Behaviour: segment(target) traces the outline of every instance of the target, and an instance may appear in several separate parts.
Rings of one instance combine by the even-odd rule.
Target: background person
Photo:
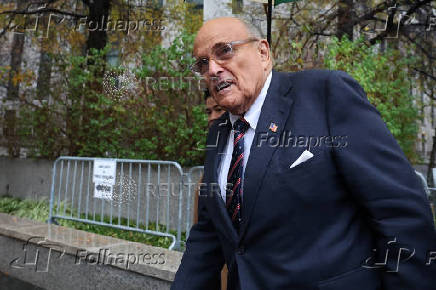
[[[210,128],[210,127],[214,121],[220,117],[225,112],[223,108],[217,104],[217,103],[210,94],[208,89],[207,91],[207,88],[204,93],[204,97],[206,105],[206,110],[205,110],[208,117],[208,128]]]
[[[205,109],[208,119],[208,129],[214,121],[220,117],[225,112],[216,102],[212,97],[207,89],[204,92],[204,97],[206,109]],[[197,187],[194,196],[194,203],[193,224],[195,224],[198,222],[198,207],[199,187]],[[227,290],[227,274],[228,270],[226,265],[224,265],[221,274],[221,290]],[[202,183],[203,176],[201,176],[199,183]]]

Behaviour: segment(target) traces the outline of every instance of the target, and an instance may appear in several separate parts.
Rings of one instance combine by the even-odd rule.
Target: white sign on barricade
[[[108,199],[112,200],[113,188],[115,184],[116,172],[116,160],[106,159],[95,159],[94,162],[93,178],[94,186],[94,198],[101,198]]]

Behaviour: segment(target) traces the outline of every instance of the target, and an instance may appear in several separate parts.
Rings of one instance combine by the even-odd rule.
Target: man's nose
[[[221,65],[217,63],[214,59],[210,59],[208,65],[208,72],[209,76],[214,77],[214,76],[218,76],[222,71],[223,73],[223,69]]]

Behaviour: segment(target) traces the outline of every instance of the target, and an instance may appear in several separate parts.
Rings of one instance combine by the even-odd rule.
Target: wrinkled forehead
[[[224,18],[218,19],[211,20],[205,23],[199,31],[194,42],[194,49],[193,53],[195,57],[204,56],[208,55],[213,47],[220,43],[225,43],[238,40],[242,40],[248,38],[249,34],[247,30],[242,22],[236,19],[230,18]]]

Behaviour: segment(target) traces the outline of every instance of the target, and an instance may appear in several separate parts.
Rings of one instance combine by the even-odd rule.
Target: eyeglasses
[[[249,38],[245,40],[234,41],[227,43],[222,43],[218,44],[212,48],[212,58],[198,58],[190,68],[193,72],[198,74],[203,75],[209,70],[209,63],[210,59],[214,59],[216,61],[225,61],[231,59],[235,54],[234,45],[242,45],[259,40],[256,38]]]

